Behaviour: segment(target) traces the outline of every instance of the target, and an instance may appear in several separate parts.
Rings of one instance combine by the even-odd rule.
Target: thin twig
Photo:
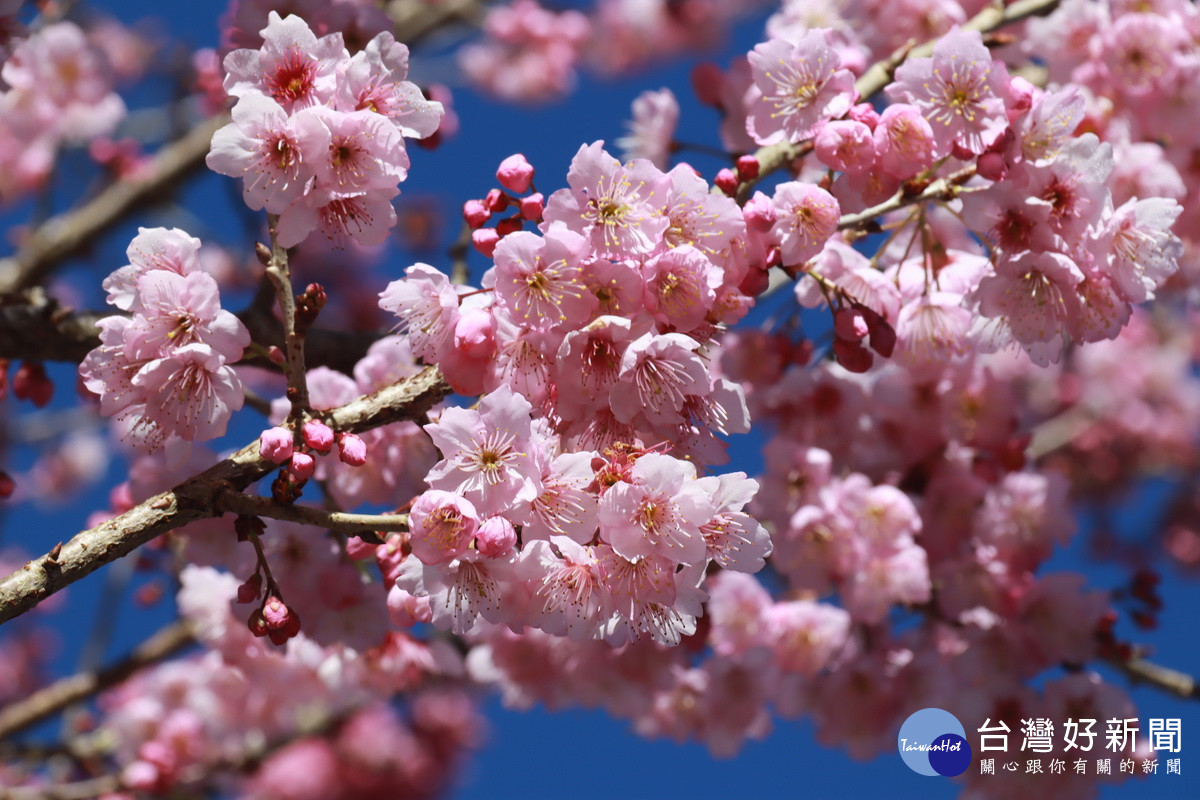
[[[277,235],[278,215],[269,215],[271,246],[271,258],[265,270],[274,287],[283,322],[286,360],[285,368],[288,384],[287,395],[291,403],[290,419],[298,423],[309,406],[306,376],[306,365],[304,353],[304,333],[298,330],[296,316],[296,302],[290,278],[288,255],[286,249],[279,244]],[[299,442],[300,430],[297,424],[296,436]]]
[[[227,512],[291,521],[353,535],[362,532],[391,532],[408,530],[408,514],[386,515],[361,514],[327,510],[309,506],[291,505],[282,505],[269,498],[227,490],[222,494],[221,505]]]
[[[97,236],[118,223],[129,213],[162,193],[178,189],[185,175],[201,166],[215,132],[231,120],[227,112],[201,122],[182,138],[160,150],[138,177],[118,181],[78,208],[57,215],[36,229],[16,254],[0,261],[0,295],[28,288],[40,282],[55,266],[89,246]]]
[[[19,787],[0,790],[0,800],[89,800],[118,791],[122,785],[117,775],[105,775],[99,777],[71,783],[51,785]]]
[[[1186,673],[1156,664],[1137,655],[1129,659],[1112,658],[1107,661],[1121,671],[1135,684],[1147,685],[1182,698],[1191,699],[1200,699],[1200,689],[1195,678]]]
[[[162,660],[193,642],[194,638],[189,624],[181,620],[160,630],[116,663],[98,670],[83,671],[59,680],[0,710],[0,740],[30,727],[71,705],[121,682],[142,668]]]

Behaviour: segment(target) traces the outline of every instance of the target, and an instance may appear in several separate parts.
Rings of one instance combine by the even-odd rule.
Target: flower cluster
[[[299,244],[316,230],[340,247],[348,238],[365,245],[382,244],[397,219],[391,203],[410,165],[403,138],[424,138],[436,132],[443,113],[441,103],[426,100],[418,87],[407,80],[409,50],[384,31],[351,57],[339,32],[317,37],[303,19],[293,15],[283,19],[272,11],[261,48],[235,50],[225,57],[225,90],[239,99],[233,110],[233,122],[216,133],[207,163],[216,173],[243,178],[244,197],[249,206],[278,216],[276,231],[279,243],[287,248]]]
[[[418,599],[427,597],[433,623],[462,635],[483,621],[519,628],[526,625],[577,640],[601,638],[618,645],[646,634],[669,646],[694,633],[703,598],[699,585],[711,560],[728,569],[753,572],[761,568],[772,547],[764,529],[742,511],[758,486],[742,473],[698,478],[695,465],[664,453],[619,444],[601,451],[563,450],[561,439],[531,419],[532,404],[505,385],[482,398],[477,409],[447,408],[427,430],[443,456],[427,476],[431,488],[412,503],[408,544],[413,556],[397,565],[395,586]]]
[[[488,14],[484,24],[485,41],[465,47],[459,53],[459,64],[466,76],[482,88],[503,99],[526,101],[544,100],[565,94],[572,89],[575,81],[575,66],[589,37],[590,27],[586,16],[577,11],[552,12],[542,7],[534,0],[516,0],[511,5],[494,7]]]
[[[237,316],[221,308],[216,280],[201,269],[197,256],[201,242],[178,229],[142,229],[126,251],[131,263],[113,272],[104,282],[110,304],[129,315],[110,316],[99,321],[101,345],[89,353],[78,369],[86,389],[99,396],[102,415],[116,415],[127,427],[127,438],[144,449],[157,450],[170,435],[189,440],[207,440],[223,435],[230,416],[243,405],[243,386],[231,365],[240,359],[251,337]]]
[[[685,165],[664,173],[645,160],[620,163],[596,143],[578,150],[568,174],[569,187],[549,196],[538,232],[519,230],[521,214],[497,226],[500,237],[481,291],[451,285],[445,274],[418,263],[383,293],[380,306],[396,314],[417,358],[439,365],[456,391],[475,395],[509,384],[549,418],[569,449],[602,449],[616,443],[672,441],[677,451],[702,464],[718,463],[725,455],[716,435],[744,432],[749,426],[741,391],[708,369],[716,334],[747,312],[765,265],[738,206],[731,199],[710,192],[708,184]]]
[[[6,89],[0,96],[0,197],[5,199],[40,186],[50,172],[61,144],[82,142],[111,133],[125,115],[125,103],[114,91],[112,70],[102,50],[91,43],[83,30],[73,23],[64,21],[44,26],[28,37],[17,42],[0,72]]]

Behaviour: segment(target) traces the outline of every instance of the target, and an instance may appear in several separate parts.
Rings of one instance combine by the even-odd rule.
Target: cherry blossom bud
[[[778,209],[769,197],[761,192],[755,192],[743,209],[743,214],[747,224],[760,232],[766,232],[774,225],[778,218]]]
[[[282,349],[275,345],[271,345],[268,349],[267,354],[268,359],[273,363],[277,365],[281,365],[285,363],[286,359],[285,355]]]
[[[532,221],[538,221],[542,219],[544,212],[544,196],[540,193],[535,193],[520,199],[520,216],[524,219]]]
[[[284,628],[288,623],[291,611],[278,596],[273,595],[267,599],[262,608],[262,615],[269,630],[279,630]]]
[[[1007,92],[1007,110],[1009,121],[1014,121],[1030,109],[1035,99],[1042,91],[1026,79],[1019,76],[1013,76],[1006,86]]]
[[[486,228],[480,228],[472,232],[472,242],[477,251],[490,258],[493,254],[500,238],[499,234],[494,229]]]
[[[870,334],[869,343],[873,351],[886,358],[890,358],[894,351],[897,337],[894,328],[885,320],[881,317],[876,317],[874,323],[868,315],[868,325]]]
[[[766,290],[769,284],[769,273],[767,269],[763,269],[751,267],[747,272],[737,290],[742,294],[748,297],[756,297]]]
[[[989,151],[978,157],[977,164],[977,174],[985,179],[995,181],[1003,180],[1007,173],[1007,164],[1003,155],[997,152]]]
[[[382,576],[386,585],[393,584],[402,564],[408,555],[404,537],[399,534],[394,534],[388,538],[385,544],[376,547],[374,554]]]
[[[347,433],[338,434],[339,459],[345,464],[355,467],[361,466],[367,461],[367,451],[365,442],[358,435]]]
[[[315,471],[315,460],[311,455],[304,453],[295,453],[292,457],[289,467],[289,470],[294,477],[299,480],[306,480],[312,477]]]
[[[519,215],[509,218],[503,219],[498,222],[496,226],[496,231],[501,238],[517,231],[521,230],[522,226]]]
[[[509,553],[517,542],[517,536],[513,524],[502,516],[497,515],[488,518],[481,523],[476,533],[476,543],[478,551],[485,556],[492,558],[502,557]]]
[[[496,333],[497,325],[495,317],[489,312],[483,309],[463,309],[455,328],[454,335],[454,347],[469,357],[479,359],[490,357],[496,350]]]
[[[302,431],[304,440],[307,445],[319,453],[324,454],[328,453],[334,444],[335,438],[333,430],[323,422],[317,419],[310,419],[304,425]]]
[[[752,155],[745,155],[738,158],[736,164],[738,177],[742,182],[753,180],[759,176],[760,172],[760,164],[757,158]]]
[[[880,121],[880,115],[870,103],[859,103],[851,108],[847,115],[851,120],[863,123],[873,130]]]
[[[284,634],[289,638],[294,637],[300,633],[301,627],[300,616],[294,611],[289,610],[288,620],[280,632]]]
[[[281,427],[276,427],[267,430],[260,434],[260,456],[265,459],[275,464],[282,464],[292,457],[294,449],[293,436],[291,431]]]
[[[261,592],[263,582],[260,573],[257,572],[237,588],[237,603],[249,603],[257,599]]]
[[[864,373],[872,366],[873,358],[871,352],[858,343],[840,338],[836,338],[833,344],[833,352],[839,364],[849,372],[858,373]]]
[[[463,207],[463,218],[472,229],[477,229],[487,222],[491,216],[491,210],[486,206],[482,200],[475,199],[466,201]]]
[[[502,161],[496,174],[497,179],[505,189],[518,194],[526,192],[531,186],[534,175],[534,168],[522,154],[515,154]]]
[[[357,536],[351,536],[347,538],[345,549],[347,556],[353,560],[364,560],[371,557],[376,551],[377,545],[372,544]]]
[[[704,62],[696,65],[692,70],[690,77],[692,87],[698,99],[702,104],[718,108],[723,106],[721,95],[725,79],[723,72],[714,62]]]
[[[858,308],[839,308],[834,315],[834,328],[836,336],[840,339],[850,342],[858,342],[869,333],[869,327],[862,313]]]
[[[33,402],[39,408],[47,405],[52,398],[54,390],[53,383],[46,374],[44,366],[41,362],[31,362],[27,361],[22,364],[13,377],[12,388],[14,395],[20,399],[27,399]]]
[[[510,199],[506,194],[499,189],[493,189],[488,192],[484,202],[491,211],[496,213],[504,211],[509,205]]]
[[[731,170],[727,168],[723,168],[717,174],[714,183],[726,194],[730,196],[734,195],[740,182],[736,174]]]
[[[260,638],[267,635],[269,631],[264,617],[261,610],[256,608],[251,614],[247,623],[247,627],[254,636]]]

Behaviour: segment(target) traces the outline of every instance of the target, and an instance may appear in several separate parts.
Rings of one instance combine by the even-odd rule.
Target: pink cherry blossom
[[[1001,61],[993,61],[978,32],[957,28],[937,41],[931,58],[908,59],[895,72],[895,82],[886,89],[889,98],[914,104],[930,123],[939,148],[937,155],[947,155],[953,145],[957,145],[974,154],[980,154],[996,140],[1007,126],[1004,98],[1009,76]]]
[[[846,113],[856,100],[851,72],[841,68],[841,58],[828,44],[824,31],[811,29],[794,43],[776,38],[758,45],[749,55],[756,93],[747,122],[747,129],[758,143],[767,144],[780,139],[796,142],[808,137],[820,122],[839,117]]]

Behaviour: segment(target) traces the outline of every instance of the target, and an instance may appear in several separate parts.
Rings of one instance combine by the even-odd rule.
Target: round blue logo
[[[965,729],[956,717],[943,709],[935,708],[926,708],[911,714],[901,727],[898,736],[898,750],[906,765],[915,772],[923,775],[953,777],[961,774],[967,770],[971,763],[972,751],[965,737]]]

